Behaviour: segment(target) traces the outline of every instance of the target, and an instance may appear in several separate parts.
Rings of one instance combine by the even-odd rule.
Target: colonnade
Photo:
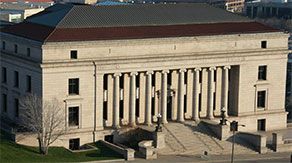
[[[167,70],[121,73],[107,74],[105,75],[107,88],[104,91],[104,100],[106,104],[105,126],[110,127],[118,127],[122,125],[129,125],[134,126],[138,124],[144,124],[151,125],[152,123],[157,121],[157,115],[161,113],[162,119],[162,123],[166,123],[170,120],[182,122],[186,119],[192,119],[197,121],[201,118],[206,117],[204,118],[212,119],[216,116],[220,115],[220,109],[224,107],[227,114],[228,110],[229,73],[230,66],[217,66],[219,67]],[[167,116],[167,111],[171,111],[171,117]],[[122,112],[120,111],[121,107],[121,100],[123,105]],[[170,101],[171,103],[171,108],[167,108]]]

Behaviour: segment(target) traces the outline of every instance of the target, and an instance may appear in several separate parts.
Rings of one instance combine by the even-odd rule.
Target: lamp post
[[[223,125],[227,125],[226,121],[227,123],[227,120],[225,114],[226,110],[225,112],[224,106],[221,110],[220,118],[221,116],[220,123],[218,124]]]
[[[157,115],[157,125],[155,131],[156,132],[162,132],[162,128],[161,125],[162,121],[162,117],[160,113]]]
[[[238,129],[238,126],[246,127],[244,126],[246,125],[238,125],[238,123],[237,121],[233,120],[230,124],[233,135],[232,138],[232,150],[231,159],[231,163],[234,163],[234,151],[235,137],[235,131],[239,130]]]

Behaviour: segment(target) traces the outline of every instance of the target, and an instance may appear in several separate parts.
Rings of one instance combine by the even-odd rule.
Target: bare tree
[[[36,134],[38,140],[39,146],[39,150],[41,154],[46,155],[48,152],[49,146],[54,142],[61,136],[65,134],[66,130],[65,125],[65,117],[57,99],[53,99],[49,101],[42,101],[42,98],[34,94],[30,94],[21,99],[20,104],[21,113],[20,116],[22,123],[23,127],[31,132]]]

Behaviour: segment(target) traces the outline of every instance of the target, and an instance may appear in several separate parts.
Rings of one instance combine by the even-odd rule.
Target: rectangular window
[[[258,80],[266,80],[267,68],[266,64],[265,66],[259,66],[258,69]]]
[[[32,84],[31,76],[27,75],[26,78],[26,83],[27,85],[26,90],[27,92],[31,92]]]
[[[31,53],[31,52],[30,48],[27,48],[27,56],[30,57]]]
[[[79,107],[69,107],[69,126],[78,126],[79,124]]]
[[[15,117],[19,117],[19,100],[15,98],[14,101],[15,115]]]
[[[6,94],[2,94],[2,108],[4,112],[7,112],[7,95]]]
[[[257,130],[260,131],[265,131],[266,129],[266,120],[264,119],[259,119],[257,123],[258,123],[258,125]]]
[[[4,41],[2,41],[2,49],[5,50],[6,48],[6,42]]]
[[[261,48],[267,48],[267,41],[261,41]]]
[[[265,108],[266,98],[266,91],[258,91],[257,96],[258,96],[257,99],[257,107],[260,108]]]
[[[79,150],[80,146],[80,139],[78,138],[74,139],[69,139],[69,149],[72,150]]]
[[[7,83],[7,69],[4,67],[2,67],[2,83]]]
[[[70,58],[73,59],[77,59],[77,50],[71,50],[70,53]]]
[[[15,43],[14,46],[14,53],[18,53],[18,47]]]
[[[19,75],[18,71],[14,71],[14,87],[18,88],[19,86]]]
[[[69,79],[69,95],[78,95],[79,93],[79,78],[75,78],[73,79]]]

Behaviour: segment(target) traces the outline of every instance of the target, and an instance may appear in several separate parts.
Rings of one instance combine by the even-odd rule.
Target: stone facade
[[[285,128],[287,116],[284,105],[285,101],[285,87],[287,56],[287,35],[279,32],[272,33],[238,34],[207,36],[162,38],[96,41],[60,42],[47,42],[43,44],[23,38],[3,33],[1,41],[5,41],[6,48],[1,50],[1,67],[7,68],[7,83],[1,83],[1,94],[7,94],[8,104],[6,113],[1,108],[1,114],[16,120],[13,99],[18,98],[26,94],[26,85],[25,76],[30,75],[32,79],[32,91],[42,96],[44,100],[56,97],[63,102],[64,116],[68,122],[69,107],[79,107],[79,122],[77,126],[64,126],[69,130],[69,134],[63,137],[62,141],[58,141],[58,145],[69,147],[69,139],[80,138],[80,145],[102,139],[114,129],[123,126],[144,124],[149,125],[157,121],[156,114],[161,113],[163,123],[170,121],[198,120],[202,118],[212,119],[220,115],[220,110],[224,107],[230,120],[236,120],[247,126],[238,130],[253,132],[258,131],[258,120],[263,119],[266,131]],[[68,91],[69,87],[68,80],[74,78],[79,78],[79,95],[70,95]],[[258,91],[265,91],[265,108],[257,108]],[[266,80],[258,80],[258,74],[259,66],[266,66]],[[18,71],[20,83],[18,89],[13,86],[13,71]],[[71,50],[77,50],[77,59],[70,59]],[[267,42],[267,47],[262,49],[263,40]],[[27,48],[30,48],[30,56],[27,55]],[[18,52],[13,51],[17,43]]]

